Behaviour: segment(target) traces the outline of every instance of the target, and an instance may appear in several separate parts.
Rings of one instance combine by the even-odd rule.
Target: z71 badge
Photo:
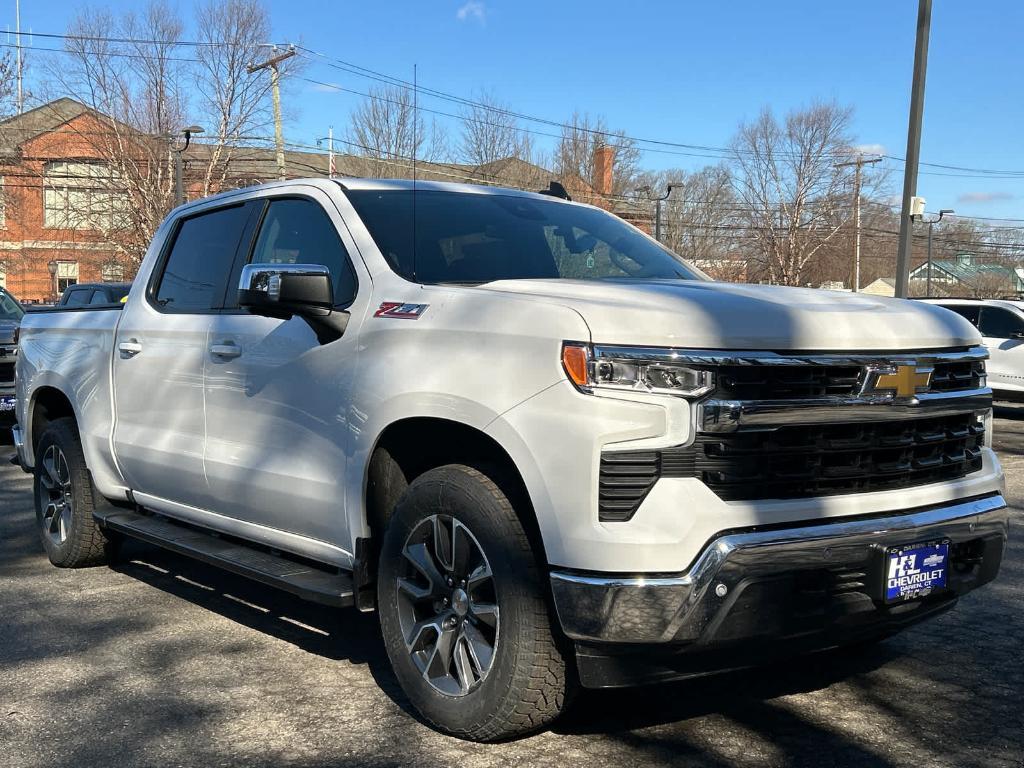
[[[382,302],[379,307],[374,313],[374,317],[405,319],[419,319],[428,307],[428,304],[419,304],[396,302]]]

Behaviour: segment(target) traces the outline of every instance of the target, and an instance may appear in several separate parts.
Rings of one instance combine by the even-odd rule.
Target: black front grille
[[[13,383],[15,376],[15,364],[13,360],[11,361],[0,361],[0,383]]]
[[[716,374],[714,398],[730,400],[791,400],[826,397],[852,397],[859,393],[864,380],[865,367],[860,365],[766,365],[753,364],[711,366],[707,368]],[[984,361],[963,361],[935,362],[930,391],[950,392],[978,389],[985,374]]]
[[[980,468],[984,428],[973,413],[943,417],[872,423],[786,426],[769,431],[698,435],[693,445],[676,451],[692,457],[693,465],[683,470],[700,479],[725,500],[741,500],[803,497],[901,488],[958,478]]]
[[[723,500],[784,499],[897,489],[960,478],[981,468],[984,427],[973,413],[948,416],[861,424],[789,425],[772,430],[719,434],[699,433],[691,446],[659,451],[603,453],[601,458],[599,517],[607,521],[629,520],[658,477],[698,477]]]
[[[856,365],[843,366],[789,365],[724,365],[715,367],[716,379],[715,398],[734,400],[764,400],[799,399],[832,396],[852,396],[858,392],[862,368]]]
[[[936,364],[932,378],[930,390],[943,392],[967,390],[980,388],[982,379],[985,375],[985,363],[981,361],[960,361],[956,362],[941,362]]]

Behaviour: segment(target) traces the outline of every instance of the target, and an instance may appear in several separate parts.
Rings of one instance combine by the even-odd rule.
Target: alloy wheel
[[[66,457],[58,445],[49,445],[43,456],[39,480],[39,503],[42,510],[42,531],[56,545],[63,544],[67,539],[72,525],[73,507],[71,477]]]
[[[409,535],[403,547],[403,562],[396,585],[399,620],[408,654],[423,677],[437,692],[454,697],[465,696],[481,684],[491,669],[499,636],[499,612],[492,571],[482,547],[469,528],[452,516],[435,515],[421,521]]]

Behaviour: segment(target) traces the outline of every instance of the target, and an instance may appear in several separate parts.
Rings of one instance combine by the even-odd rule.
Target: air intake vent
[[[601,455],[599,482],[599,520],[606,522],[621,522],[631,518],[656,481],[660,473],[660,457],[657,451],[605,452]]]

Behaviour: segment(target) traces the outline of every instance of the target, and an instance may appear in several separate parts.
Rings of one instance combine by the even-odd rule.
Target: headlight
[[[714,373],[684,364],[677,364],[663,358],[644,360],[642,348],[637,348],[635,353],[623,354],[625,350],[617,346],[620,357],[599,350],[596,356],[590,345],[566,341],[563,346],[562,355],[563,368],[571,381],[581,390],[608,389],[675,395],[692,399],[701,397],[714,389]]]

